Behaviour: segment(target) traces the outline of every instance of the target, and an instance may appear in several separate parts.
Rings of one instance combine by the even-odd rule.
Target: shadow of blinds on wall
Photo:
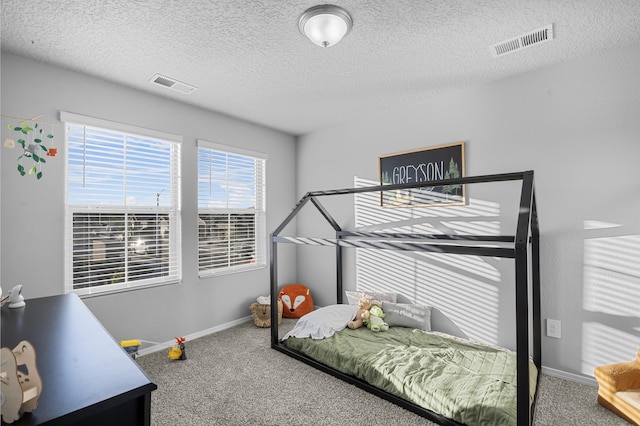
[[[445,253],[355,249],[355,275],[356,289],[360,291],[383,291],[399,293],[413,302],[438,308],[439,325],[448,327],[439,331],[488,343],[514,348],[516,343],[511,333],[502,332],[510,338],[501,338],[501,328],[500,298],[515,298],[506,282],[513,273],[508,263],[499,258],[474,255],[461,256]],[[354,208],[355,228],[361,232],[473,236],[492,236],[496,238],[505,233],[503,206],[494,200],[469,197],[466,205],[444,206],[420,206],[397,208],[380,207],[380,193],[372,192],[354,193]],[[515,216],[519,182],[494,183],[511,203],[507,210]],[[354,188],[364,188],[378,185],[377,181],[354,176]],[[479,184],[469,185],[477,194]],[[505,270],[511,273],[504,276]],[[514,324],[515,318],[508,321]]]

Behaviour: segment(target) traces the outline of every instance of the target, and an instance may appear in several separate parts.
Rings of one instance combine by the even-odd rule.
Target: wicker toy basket
[[[251,312],[255,325],[259,327],[266,328],[271,326],[271,305],[267,304],[263,304],[253,303],[250,307]],[[282,300],[278,300],[278,324],[281,324],[282,320],[283,305],[281,301]]]

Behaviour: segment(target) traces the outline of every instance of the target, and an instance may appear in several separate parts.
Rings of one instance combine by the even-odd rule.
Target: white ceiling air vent
[[[549,41],[553,39],[553,24],[551,24],[546,26],[512,38],[492,45],[491,44],[490,49],[494,58],[502,56],[536,45]]]
[[[149,81],[152,83],[171,89],[184,94],[191,94],[198,88],[179,81],[159,74],[155,74]]]

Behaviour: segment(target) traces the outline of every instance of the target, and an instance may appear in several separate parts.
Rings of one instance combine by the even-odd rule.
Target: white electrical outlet
[[[561,321],[559,320],[552,319],[548,319],[546,320],[547,332],[547,336],[550,337],[557,338],[561,338]]]

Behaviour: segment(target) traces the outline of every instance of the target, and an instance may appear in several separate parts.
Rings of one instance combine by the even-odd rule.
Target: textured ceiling
[[[295,134],[302,134],[354,119],[363,114],[416,102],[425,98],[512,76],[592,52],[640,41],[640,0],[334,0],[352,14],[354,27],[341,43],[326,49],[315,46],[298,32],[297,19],[305,9],[319,3],[309,0],[232,0],[210,1],[167,0],[2,0],[2,50],[19,54]],[[494,60],[487,46],[548,24],[554,24],[555,40]],[[197,91],[187,96],[147,82],[156,72],[198,87]]]

